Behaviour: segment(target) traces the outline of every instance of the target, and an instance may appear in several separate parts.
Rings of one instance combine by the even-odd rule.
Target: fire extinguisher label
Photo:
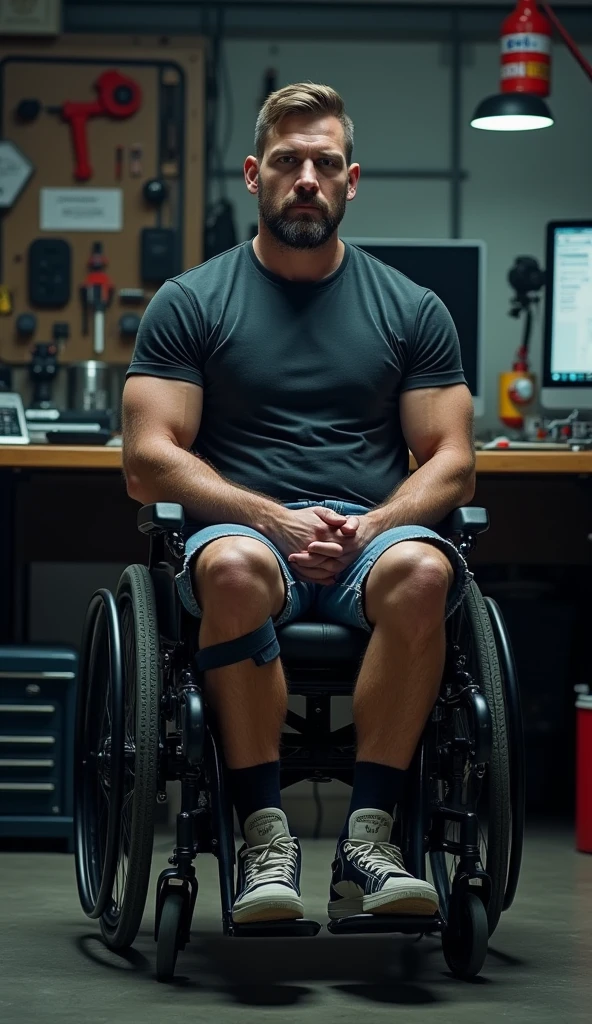
[[[547,81],[549,80],[549,65],[541,62],[533,61],[528,61],[526,64],[526,77],[541,79]]]
[[[500,42],[501,54],[523,53],[527,52],[531,53],[550,54],[551,50],[551,40],[549,36],[537,33],[513,33],[501,37]]]
[[[514,62],[502,64],[500,76],[502,80],[518,78],[534,78],[546,81],[549,81],[549,65],[534,61],[528,61],[526,62]]]

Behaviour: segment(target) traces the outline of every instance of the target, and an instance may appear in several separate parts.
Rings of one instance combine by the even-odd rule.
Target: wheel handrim
[[[81,687],[86,686],[86,692],[81,691],[76,733],[75,778],[75,820],[77,880],[81,905],[89,918],[101,917],[110,898],[117,862],[122,794],[123,737],[121,653],[119,629],[114,599],[109,591],[100,590],[92,597],[86,619],[81,661]],[[103,703],[101,699],[105,678],[107,682]]]
[[[487,872],[489,830],[487,818],[482,813],[485,804],[488,813],[489,765],[485,766],[483,778],[478,778],[468,754],[464,763],[464,772],[461,791],[461,807],[472,811],[477,815],[479,823],[479,846],[481,867]],[[430,852],[429,857],[432,879],[440,898],[440,909],[446,921],[449,915],[449,901],[452,885],[460,860],[459,855],[436,850]],[[467,629],[466,661],[465,668],[474,681],[477,677],[477,654],[470,630]],[[472,732],[470,718],[465,708],[459,708],[456,722],[457,730],[460,723],[462,735],[468,739],[472,739]],[[460,843],[460,822],[447,821],[444,838],[451,842]],[[435,771],[437,763],[436,749],[439,743],[439,734],[438,723],[435,723],[434,738],[432,753],[431,776]],[[431,793],[432,802],[446,802],[446,795],[441,791]],[[435,781],[431,778],[432,787]]]
[[[135,645],[135,627],[132,601],[128,593],[120,596],[119,606],[122,646],[123,688],[124,749],[123,768],[121,775],[122,791],[119,840],[115,871],[110,901],[104,912],[104,922],[110,928],[115,929],[121,916],[126,891],[131,843],[135,780],[136,694],[137,663]]]

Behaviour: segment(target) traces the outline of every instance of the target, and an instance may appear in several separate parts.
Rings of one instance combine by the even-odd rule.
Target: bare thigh
[[[277,619],[283,610],[286,600],[286,586],[280,566],[276,557],[267,545],[253,538],[237,536],[219,538],[208,543],[199,553],[195,562],[193,571],[196,596],[200,609],[204,609],[204,597],[212,582],[216,577],[213,571],[225,566],[245,566],[251,579],[255,576],[266,581],[272,601],[271,614],[273,619]]]

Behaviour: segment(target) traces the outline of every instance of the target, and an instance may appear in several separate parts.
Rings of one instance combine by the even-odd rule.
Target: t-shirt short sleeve
[[[422,298],[418,309],[413,336],[401,386],[401,391],[462,383],[467,383],[463,372],[459,340],[454,322],[446,306],[434,292],[428,290]]]
[[[204,330],[196,307],[191,297],[177,281],[169,280],[163,284],[147,306],[139,326],[132,360],[126,375],[147,375],[179,380],[203,386],[203,350]]]

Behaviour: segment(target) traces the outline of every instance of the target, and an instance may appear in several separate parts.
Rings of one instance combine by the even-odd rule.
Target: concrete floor
[[[174,983],[163,985],[154,980],[155,946],[152,937],[155,881],[171,849],[170,835],[161,833],[156,838],[152,882],[143,924],[133,950],[124,956],[113,954],[102,943],[98,926],[84,916],[78,903],[73,856],[59,853],[0,852],[0,1021],[4,1024],[176,1024],[222,1022],[305,1024],[319,1021],[352,1024],[360,1020],[462,1024],[466,1022],[571,1022],[592,1020],[592,856],[574,853],[572,828],[548,823],[528,827],[521,882],[514,906],[502,916],[481,975],[472,983],[458,981],[448,973],[438,938],[424,938],[418,945],[420,971],[411,981],[401,977],[400,950],[408,940],[400,936],[332,936],[323,929],[315,939],[224,939],[221,934],[216,862],[209,854],[196,860],[200,885],[191,944],[179,955]],[[329,870],[334,841],[303,839],[302,887],[307,916],[325,923]]]

